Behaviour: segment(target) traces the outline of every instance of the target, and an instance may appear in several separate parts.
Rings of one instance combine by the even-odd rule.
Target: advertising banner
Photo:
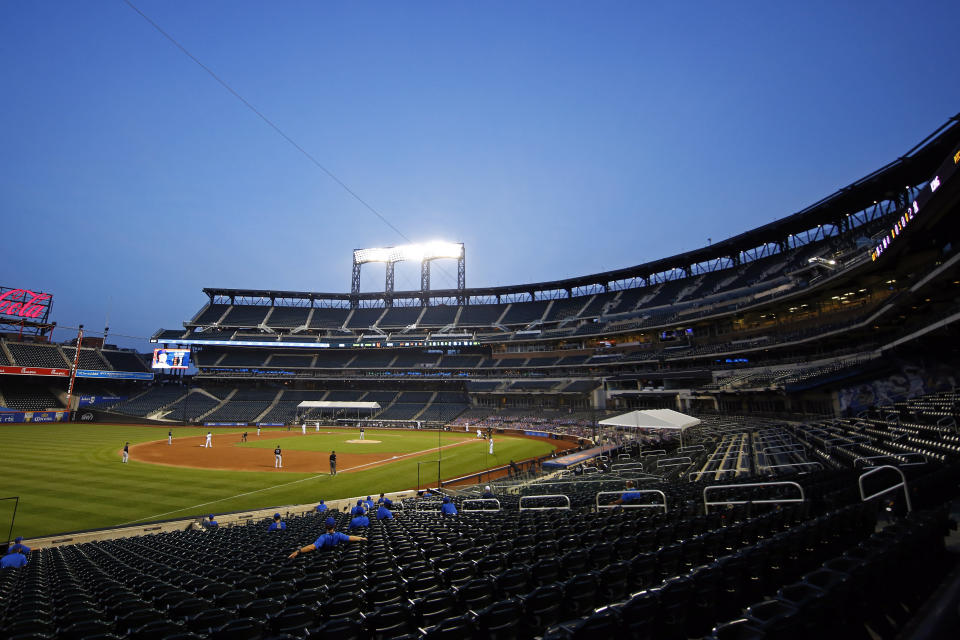
[[[115,379],[140,380],[149,381],[154,380],[154,374],[149,372],[133,372],[115,371],[93,370],[87,370],[77,369],[77,377],[86,378]]]
[[[34,367],[8,366],[0,366],[0,374],[15,375],[29,375],[44,376],[69,377],[70,373],[69,369]]]

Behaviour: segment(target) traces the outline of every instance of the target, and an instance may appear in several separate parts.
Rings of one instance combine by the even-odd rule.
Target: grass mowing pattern
[[[1,425],[0,432],[4,445],[0,460],[0,494],[4,496],[21,496],[13,536],[31,537],[124,524],[300,503],[408,489],[417,484],[417,462],[438,458],[435,450],[385,465],[332,477],[307,473],[223,471],[190,469],[139,463],[133,455],[129,464],[121,464],[119,452],[124,444],[166,439],[166,428],[118,425]],[[460,476],[505,463],[548,453],[552,448],[547,442],[501,436],[495,438],[495,455],[488,457],[486,440],[443,450],[441,471],[444,478]],[[345,454],[351,446],[359,452],[416,451],[437,447],[437,432],[411,432],[401,445],[386,441],[387,434],[367,429],[366,438],[385,440],[384,445],[348,445],[342,441],[358,437],[358,432],[347,430],[334,436],[312,436],[279,440],[283,448],[330,447],[327,437],[340,440],[333,448]],[[174,427],[174,438],[205,435],[208,428]],[[264,429],[262,440],[245,445],[274,447],[278,442],[269,442],[270,430]],[[214,442],[220,447],[225,438],[240,439],[220,430],[214,430]],[[445,445],[464,439],[461,433],[444,433]],[[7,528],[9,509],[0,504],[1,528]],[[435,479],[436,465],[423,465],[424,472]],[[256,430],[246,429],[254,440]]]

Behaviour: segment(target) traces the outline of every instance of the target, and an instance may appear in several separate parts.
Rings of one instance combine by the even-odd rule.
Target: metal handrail
[[[657,460],[657,468],[669,466],[679,466],[685,464],[692,464],[692,458],[685,456],[680,456],[682,457],[668,458]]]
[[[641,450],[639,454],[641,457],[651,455],[666,455],[666,449],[656,449],[654,450]]]
[[[908,512],[912,512],[912,505],[905,475],[899,468],[891,465],[883,465],[866,472],[859,477],[858,482],[860,492],[863,503],[864,502],[896,490],[902,487],[904,492],[907,510]],[[865,496],[863,482],[865,478],[884,469],[891,469],[900,475],[902,481],[870,496]]]
[[[595,497],[595,501],[597,509],[607,509],[619,507],[628,508],[663,508],[664,513],[668,512],[666,497],[664,492],[659,490],[634,490],[614,491],[608,491],[598,492]],[[662,499],[662,503],[650,504],[608,504],[600,505],[600,495],[621,495],[627,493],[659,494]]]
[[[863,461],[864,466],[876,466],[871,462],[866,461],[882,459],[893,460],[906,460],[913,456],[919,456],[922,462],[904,462],[895,466],[919,466],[927,463],[928,459],[924,454],[914,451],[898,454],[891,454],[872,456],[862,456],[854,459],[854,466]],[[884,465],[887,466],[892,466],[894,465]]]
[[[611,466],[611,471],[624,470],[638,469],[643,472],[643,467],[642,463],[636,462],[632,463],[616,463]]]
[[[735,504],[746,504],[748,503],[759,504],[788,503],[805,502],[805,493],[802,486],[795,482],[789,481],[778,481],[776,482],[769,482],[738,484],[712,485],[704,488],[703,494],[705,513],[709,513],[709,507],[712,505]],[[730,500],[710,502],[707,499],[707,494],[710,490],[728,488],[768,487],[766,486],[792,486],[797,488],[800,493],[800,498],[785,498],[754,500],[740,500],[738,501]]]
[[[764,448],[759,452],[765,455],[769,455],[768,452],[772,450],[779,449],[787,449],[786,453],[787,452],[804,451],[803,445],[795,444],[797,445],[792,444],[790,445],[782,445]]]
[[[796,463],[792,463],[775,465],[765,466],[761,468],[767,469],[782,468],[786,467],[807,466],[818,466],[822,471],[823,465],[819,462],[800,462]]]
[[[501,504],[499,500],[495,498],[479,498],[475,499],[469,499],[461,501],[461,510],[464,512],[499,511],[501,510]],[[473,503],[489,503],[491,502],[496,503],[496,509],[487,509],[483,508],[479,509],[468,509],[466,505]]]
[[[684,453],[692,451],[698,451],[705,452],[705,447],[701,443],[696,445],[690,445],[677,449],[677,453]]]
[[[587,475],[592,474],[599,473],[600,471],[597,467],[589,466],[585,466],[582,470],[583,475]]]
[[[523,496],[519,498],[518,509],[519,511],[528,510],[552,510],[556,509],[569,510],[571,509],[569,496],[563,494],[543,494],[545,495]],[[542,499],[543,498],[562,498],[566,500],[566,506],[525,507],[523,506],[524,500]]]

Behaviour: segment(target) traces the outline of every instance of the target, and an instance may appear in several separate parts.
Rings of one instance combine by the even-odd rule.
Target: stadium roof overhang
[[[491,299],[526,293],[533,299],[544,299],[557,296],[541,295],[546,292],[564,291],[569,295],[579,289],[591,287],[608,288],[612,283],[648,278],[653,275],[676,271],[689,271],[692,266],[730,259],[738,260],[740,255],[768,245],[787,247],[790,236],[809,233],[811,229],[829,225],[840,226],[846,216],[866,209],[880,201],[897,201],[903,199],[905,191],[928,180],[944,157],[960,142],[960,113],[952,118],[899,158],[866,176],[796,213],[699,249],[625,268],[559,280],[493,287],[467,288],[461,292],[455,289],[431,290],[427,297],[436,300],[454,299],[463,292],[467,298]],[[204,293],[212,300],[216,297],[275,300],[279,299],[305,301],[373,301],[385,299],[385,292],[337,293],[307,292],[259,289],[203,288]],[[419,291],[394,291],[390,297],[396,299],[422,300],[424,293]]]

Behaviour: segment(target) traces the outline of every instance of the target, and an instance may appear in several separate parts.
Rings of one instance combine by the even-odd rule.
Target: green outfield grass
[[[31,537],[92,528],[317,501],[414,488],[417,482],[417,462],[437,459],[436,451],[336,477],[303,473],[249,472],[188,469],[140,463],[133,458],[129,464],[121,464],[118,452],[126,441],[134,443],[166,439],[166,429],[144,425],[0,425],[3,444],[0,460],[0,497],[20,496],[14,535]],[[333,435],[315,434],[301,438],[270,439],[269,434],[286,428],[264,429],[261,440],[232,446],[273,448],[279,442],[284,449],[335,450],[339,452],[415,452],[437,447],[437,431],[399,433],[368,429],[365,437],[385,441],[381,444],[347,444],[343,441],[360,437],[357,431],[347,430]],[[545,442],[523,438],[499,436],[496,440],[495,455],[488,457],[485,441],[443,450],[441,472],[444,478],[457,477],[509,462],[549,453],[551,446]],[[6,535],[11,505],[0,501],[0,538]],[[205,435],[207,428],[174,427],[174,437]],[[468,434],[443,433],[443,445],[460,441]],[[424,474],[436,478],[436,465],[424,465]],[[215,442],[220,446],[227,431],[215,430]],[[256,428],[247,430],[254,439]]]

